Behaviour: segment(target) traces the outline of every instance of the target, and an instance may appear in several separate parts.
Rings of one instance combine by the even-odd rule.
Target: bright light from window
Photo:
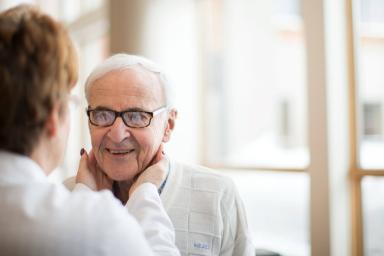
[[[211,8],[212,17],[207,26],[206,41],[207,49],[207,73],[208,79],[206,95],[206,129],[208,133],[206,142],[208,163],[241,166],[288,167],[304,168],[308,163],[306,120],[305,62],[305,49],[300,16],[296,1],[288,1],[283,7],[277,8],[280,1],[239,1],[213,1]]]
[[[380,168],[384,168],[384,158],[381,156],[384,151],[384,86],[383,88],[384,79],[382,70],[384,65],[384,19],[380,15],[384,9],[384,2],[375,0],[360,0],[358,1],[361,12],[358,18],[358,27],[360,32],[358,53],[360,62],[358,64],[359,90],[361,114],[360,121],[360,125],[361,129],[360,134],[361,138],[360,159],[361,168],[369,168],[373,169]]]
[[[383,245],[384,237],[384,220],[383,216],[384,212],[384,203],[382,199],[384,196],[384,177],[364,177],[362,180],[362,193],[363,211],[364,243],[364,255],[369,256],[384,255],[384,243]]]

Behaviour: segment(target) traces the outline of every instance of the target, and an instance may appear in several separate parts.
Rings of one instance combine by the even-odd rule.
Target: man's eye
[[[139,112],[133,112],[131,116],[131,120],[134,122],[138,122],[144,119],[143,115]]]
[[[110,120],[111,116],[111,112],[107,111],[95,111],[94,114],[94,119],[101,122]]]
[[[139,125],[146,124],[146,123],[148,120],[148,118],[147,113],[143,112],[127,112],[124,117],[130,123],[135,125]]]

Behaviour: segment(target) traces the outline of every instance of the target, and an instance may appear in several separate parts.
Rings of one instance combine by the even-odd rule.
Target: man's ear
[[[162,142],[166,143],[167,142],[170,140],[171,133],[173,132],[175,125],[176,120],[177,118],[177,114],[178,114],[176,109],[171,109],[169,113],[167,123],[164,132],[164,134]]]
[[[55,104],[52,109],[47,118],[45,122],[44,128],[46,133],[49,138],[55,137],[57,135],[60,123],[60,108],[59,104]]]

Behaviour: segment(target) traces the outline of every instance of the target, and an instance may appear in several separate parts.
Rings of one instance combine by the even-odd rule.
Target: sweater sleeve
[[[253,243],[250,231],[248,226],[246,214],[244,206],[239,194],[233,182],[231,180],[229,183],[229,189],[223,199],[222,205],[223,219],[223,238],[221,251],[219,256],[228,256],[232,255],[241,256],[251,256],[255,255],[255,247]]]

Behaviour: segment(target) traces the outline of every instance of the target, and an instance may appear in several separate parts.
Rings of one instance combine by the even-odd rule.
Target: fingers
[[[156,154],[154,160],[152,164],[152,166],[154,166],[159,169],[166,170],[167,164],[168,164],[168,160],[164,152],[164,144],[162,143],[159,148],[159,149]]]
[[[168,170],[167,165],[168,167],[168,161],[162,151],[162,145],[161,145],[152,162],[157,161],[156,163],[153,163],[142,172],[139,175],[132,186],[129,192],[130,196],[137,187],[144,183],[148,182],[153,184],[158,188],[160,187],[166,177]]]
[[[161,143],[159,147],[158,154],[165,155],[164,148],[164,143]]]
[[[165,144],[161,143],[158,150],[155,155],[150,165],[152,165],[157,163],[164,159],[165,159],[164,146],[164,145]]]
[[[94,171],[90,165],[89,164],[89,156],[87,152],[83,149],[81,151],[81,157],[78,170],[76,177],[76,183],[81,183],[87,186],[91,189],[96,191],[97,189],[97,184],[95,178]]]
[[[91,149],[89,153],[88,164],[88,165],[92,172],[96,173],[94,174],[97,175],[101,174],[105,175],[104,172],[99,165],[96,159],[93,149]]]
[[[97,185],[97,190],[107,189],[112,190],[112,186],[113,182],[106,174],[102,169],[97,162],[93,149],[91,149],[89,153],[88,162],[88,166],[95,179],[95,181]]]
[[[132,194],[136,189],[138,187],[142,184],[147,183],[151,183],[157,187],[155,188],[159,188],[163,182],[166,176],[167,171],[166,164],[167,159],[164,157],[161,161],[153,165],[152,165],[146,169],[141,173],[140,174],[134,183],[131,187],[129,191],[129,195],[131,196]]]
[[[78,172],[83,171],[87,169],[88,169],[88,155],[85,149],[82,148],[80,153],[81,155],[80,161],[79,164]]]

